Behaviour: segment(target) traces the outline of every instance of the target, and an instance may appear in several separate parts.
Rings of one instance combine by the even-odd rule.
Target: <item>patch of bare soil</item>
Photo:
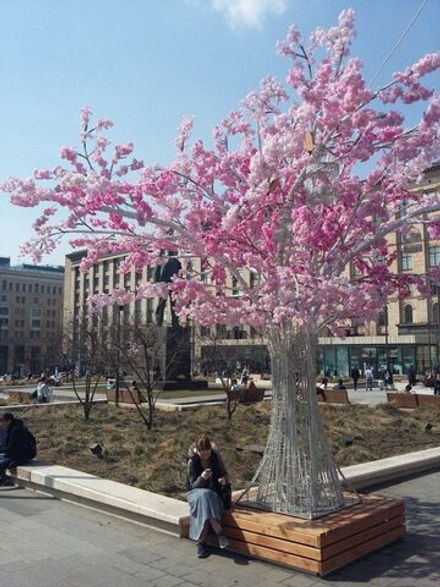
[[[154,429],[148,432],[134,410],[101,405],[93,409],[90,421],[85,421],[79,406],[39,409],[27,408],[24,419],[38,438],[38,456],[62,465],[155,492],[183,498],[185,489],[185,464],[189,448],[202,433],[206,433],[216,442],[227,464],[234,488],[241,487],[252,478],[261,456],[249,451],[237,451],[235,446],[265,445],[270,417],[270,404],[266,402],[252,406],[239,406],[231,423],[227,422],[224,409],[220,407],[206,407],[181,413],[158,412],[155,416]],[[339,465],[345,466],[432,447],[440,446],[440,410],[430,409],[403,411],[387,404],[373,408],[351,405],[337,407],[325,406],[321,408],[333,452]],[[101,443],[105,453],[101,460],[91,454],[88,447],[95,442]],[[424,430],[428,422],[433,426],[430,431]]]

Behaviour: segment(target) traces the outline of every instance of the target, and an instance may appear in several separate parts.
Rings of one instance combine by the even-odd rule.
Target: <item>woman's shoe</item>
[[[202,542],[198,542],[196,546],[196,554],[197,558],[206,558],[208,555],[209,554],[207,548],[206,543]]]
[[[218,542],[220,548],[223,549],[227,547],[229,543],[227,536],[223,533],[222,533],[217,536]]]

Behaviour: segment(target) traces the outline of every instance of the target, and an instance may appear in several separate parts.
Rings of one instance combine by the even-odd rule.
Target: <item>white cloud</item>
[[[237,27],[260,28],[266,16],[271,14],[280,15],[287,9],[287,0],[212,0],[214,9],[218,12],[225,13],[231,25]]]

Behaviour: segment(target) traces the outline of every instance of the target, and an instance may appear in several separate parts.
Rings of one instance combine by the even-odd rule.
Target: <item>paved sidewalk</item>
[[[381,492],[406,498],[408,526],[408,534],[405,540],[388,547],[324,579],[320,579],[216,550],[207,560],[196,560],[193,544],[101,513],[25,490],[11,489],[0,490],[0,570],[1,584],[10,587],[164,587],[195,586],[220,587],[325,587],[432,587],[440,585],[440,508],[439,504],[440,472],[402,482]]]

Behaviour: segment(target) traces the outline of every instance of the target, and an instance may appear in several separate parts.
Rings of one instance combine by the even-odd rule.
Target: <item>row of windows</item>
[[[11,291],[26,293],[37,293],[57,295],[62,295],[62,287],[58,286],[53,286],[35,283],[31,283],[27,284],[25,283],[9,282],[6,280],[2,280],[2,291]]]
[[[428,267],[432,268],[440,266],[440,246],[436,245],[428,247]],[[408,271],[413,269],[413,257],[412,253],[408,252],[401,252],[401,269],[404,271]]]
[[[414,312],[411,304],[405,304],[403,308],[402,318],[404,324],[412,324],[414,316],[413,317]],[[386,310],[379,311],[377,323],[379,327],[386,327],[388,319]],[[431,320],[436,323],[439,319],[439,305],[437,302],[432,305],[431,316]]]

